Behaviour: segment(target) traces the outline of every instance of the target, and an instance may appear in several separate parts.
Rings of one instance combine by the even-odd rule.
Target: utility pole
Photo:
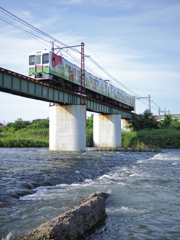
[[[85,104],[85,61],[84,46],[84,42],[81,43],[81,45],[70,46],[60,47],[54,48],[54,41],[50,42],[52,43],[52,50],[53,54],[55,52],[53,51],[58,49],[59,50],[67,48],[81,47],[81,74],[80,78],[81,80],[81,96],[80,100],[81,104]],[[86,57],[88,57],[87,55]]]
[[[148,99],[149,110],[151,113],[151,97],[149,93],[148,97],[134,97],[134,100],[135,102],[137,98],[138,100],[141,99]],[[136,103],[135,106],[135,110],[134,110],[136,113]]]
[[[81,94],[82,92],[81,97],[81,104],[85,104],[85,98],[83,97],[85,94],[85,63],[84,48],[84,44],[82,41],[81,46]]]
[[[161,114],[162,113],[166,114],[167,110],[166,111],[166,107],[164,111],[160,109],[160,106],[158,111],[159,117]],[[170,110],[168,110],[168,114],[170,114]]]
[[[149,105],[149,110],[151,113],[151,100],[150,93],[148,97]]]

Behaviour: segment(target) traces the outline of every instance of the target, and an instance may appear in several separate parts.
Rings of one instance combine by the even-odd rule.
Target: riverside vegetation
[[[13,123],[8,123],[5,127],[1,127],[0,130],[0,147],[48,147],[49,143],[49,120],[47,119],[40,120],[36,120],[32,122],[24,121],[20,118]]]
[[[163,122],[158,123],[155,119],[152,113],[147,110],[143,113],[138,116],[134,116],[130,121],[130,127],[131,131],[122,133],[122,146],[124,149],[129,148],[135,149],[136,148],[142,149],[151,148],[180,148],[180,122],[176,119],[172,119],[170,115],[165,115]],[[49,147],[49,119],[35,120],[32,122],[23,121],[22,119],[18,119],[13,123],[9,123],[4,127],[0,127],[0,147]],[[87,147],[93,147],[93,115],[86,120],[86,141]]]

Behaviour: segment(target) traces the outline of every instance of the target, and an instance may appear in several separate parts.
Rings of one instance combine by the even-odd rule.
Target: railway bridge
[[[95,112],[99,114],[94,115],[94,123],[93,136],[94,146],[99,147],[121,147],[121,123],[126,124],[126,120],[131,118],[133,114],[124,107],[115,106],[113,103],[106,103],[96,99],[91,98],[83,94],[66,89],[62,89],[61,87],[53,85],[49,83],[41,82],[21,74],[2,68],[0,68],[0,91],[24,97],[45,101],[50,103],[50,113],[49,120],[50,118],[49,149],[51,150],[66,151],[86,151],[86,111]]]

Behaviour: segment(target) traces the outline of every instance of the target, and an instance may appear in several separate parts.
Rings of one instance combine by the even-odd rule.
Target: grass
[[[133,147],[154,148],[180,148],[180,132],[179,130],[171,129],[156,129],[152,130],[144,130],[136,132],[122,133],[122,139],[123,147],[128,147],[135,148]]]
[[[17,131],[15,133],[1,132],[0,135],[0,147],[48,147],[49,145],[49,129],[41,129],[37,130],[33,129],[25,129]]]

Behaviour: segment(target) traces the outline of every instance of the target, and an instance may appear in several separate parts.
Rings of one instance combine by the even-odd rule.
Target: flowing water
[[[91,149],[84,153],[63,152],[52,152],[47,149],[29,149],[25,148],[21,149],[14,149],[0,148],[0,240],[16,240],[21,236],[33,230],[43,223],[78,205],[78,201],[92,193],[104,191],[110,194],[107,200],[106,207],[107,217],[95,228],[82,239],[87,240],[97,240],[101,239],[106,240],[149,240],[147,239],[167,240],[180,239],[180,150],[170,150],[166,149],[161,153],[125,152],[98,152]]]

